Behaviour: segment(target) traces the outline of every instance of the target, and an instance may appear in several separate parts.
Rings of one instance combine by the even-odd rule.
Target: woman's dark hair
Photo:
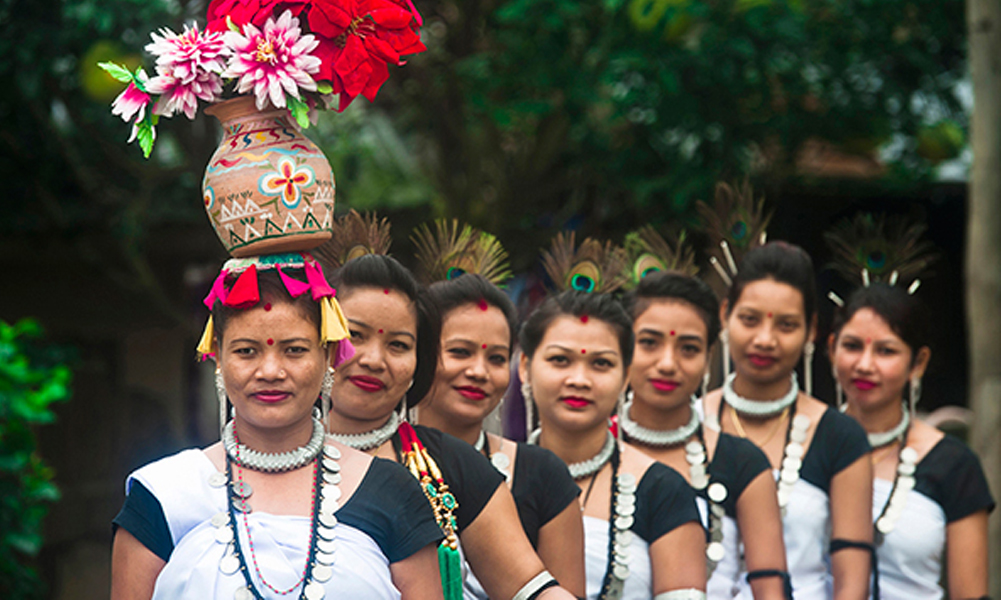
[[[407,406],[414,406],[428,393],[434,380],[438,360],[439,348],[440,320],[433,305],[411,272],[394,259],[386,255],[368,254],[349,261],[334,273],[331,282],[340,297],[346,297],[356,288],[374,288],[382,290],[394,290],[404,295],[415,307],[417,318],[416,366],[413,378],[413,384],[407,395]]]
[[[634,348],[634,335],[632,329],[632,320],[619,301],[609,294],[583,292],[575,290],[568,290],[557,295],[548,297],[528,318],[521,329],[519,338],[521,349],[530,359],[534,354],[546,332],[554,320],[561,316],[585,317],[600,320],[610,325],[617,334],[624,368],[628,369],[632,360]]]
[[[885,321],[893,332],[909,347],[912,353],[912,363],[917,357],[917,352],[929,343],[928,317],[925,305],[901,287],[889,285],[885,283],[878,282],[866,287],[859,288],[852,293],[844,307],[836,311],[832,325],[832,332],[836,340],[844,326],[862,308],[870,308]]]
[[[259,300],[254,306],[283,303],[290,304],[298,310],[301,316],[319,329],[321,320],[319,303],[313,300],[311,294],[303,294],[296,298],[292,297],[281,280],[276,269],[262,269],[257,272]],[[252,307],[248,306],[238,308],[227,306],[217,299],[211,311],[214,331],[217,337],[221,340],[229,319],[235,315]],[[283,268],[283,273],[287,276],[302,282],[306,282],[305,271],[301,268]],[[231,289],[238,278],[240,274],[229,274],[224,281],[225,289]]]
[[[752,282],[769,279],[789,285],[799,291],[802,295],[804,312],[808,327],[816,312],[816,286],[812,259],[801,247],[786,242],[775,241],[750,250],[743,258],[729,290],[727,312],[731,312],[738,301],[745,287]]]
[[[707,343],[710,347],[720,333],[719,303],[715,293],[705,282],[697,278],[674,272],[657,272],[642,278],[637,287],[626,294],[623,299],[624,306],[634,320],[640,316],[653,302],[666,300],[684,302],[694,307],[706,326],[707,334]]]
[[[512,351],[517,337],[517,312],[513,303],[505,293],[485,278],[477,274],[465,274],[454,279],[436,282],[428,288],[427,293],[437,312],[442,323],[451,311],[466,305],[478,305],[483,302],[500,310],[503,314],[509,327],[509,346]]]

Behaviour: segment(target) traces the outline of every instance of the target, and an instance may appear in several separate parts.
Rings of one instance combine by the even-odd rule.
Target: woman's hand
[[[408,557],[390,565],[391,576],[394,584],[401,594],[401,600],[441,600],[443,597],[436,545],[432,544],[427,546]]]
[[[856,542],[872,543],[873,532],[872,517],[872,467],[870,455],[866,454],[834,476],[831,481],[829,498],[832,528],[831,540],[840,539]],[[868,599],[871,570],[871,553],[861,548],[846,548],[831,554],[831,560],[835,600],[864,600]]]
[[[654,595],[677,589],[706,589],[705,532],[701,524],[691,521],[679,526],[657,539],[649,548],[653,579],[652,586]]]
[[[151,551],[129,532],[123,528],[118,528],[114,536],[112,558],[111,600],[146,600],[152,598],[156,579],[166,563]]]
[[[770,470],[764,470],[744,490],[737,503],[737,519],[741,539],[744,544],[747,572],[766,570],[787,571],[780,509],[778,505],[775,481]],[[750,582],[755,600],[774,599],[785,600],[784,581],[779,577],[760,577]]]

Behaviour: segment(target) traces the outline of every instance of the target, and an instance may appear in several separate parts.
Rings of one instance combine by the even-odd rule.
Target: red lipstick
[[[749,354],[748,359],[751,363],[753,365],[760,368],[770,367],[777,362],[777,358],[765,355],[753,354]]]
[[[251,394],[259,401],[266,403],[277,403],[282,401],[291,396],[291,393],[278,390],[264,390]]]
[[[584,398],[576,397],[562,397],[561,401],[571,408],[580,409],[586,407],[590,402]]]
[[[678,382],[670,380],[655,379],[651,379],[650,382],[652,386],[656,390],[662,392],[671,392],[675,390],[679,386]]]
[[[871,390],[877,386],[875,382],[863,379],[853,379],[852,383],[858,390],[863,391],[867,391]]]
[[[353,376],[348,378],[352,383],[362,390],[371,393],[380,391],[386,387],[384,383],[377,378],[368,376]]]
[[[485,391],[475,386],[463,386],[454,388],[464,397],[468,399],[477,401],[485,399],[487,395]]]

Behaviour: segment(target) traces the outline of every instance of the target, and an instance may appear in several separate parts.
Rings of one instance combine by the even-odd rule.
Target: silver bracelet
[[[672,590],[658,594],[652,600],[706,600],[706,594],[704,591],[693,588],[684,589]]]
[[[529,600],[544,588],[556,584],[556,579],[546,570],[544,570],[530,580],[513,596],[512,600]]]

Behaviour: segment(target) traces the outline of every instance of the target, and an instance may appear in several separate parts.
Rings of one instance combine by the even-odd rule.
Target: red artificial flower
[[[341,94],[338,111],[343,111],[358,94],[372,100],[389,75],[387,64],[402,65],[401,55],[422,52],[426,48],[420,41],[414,22],[418,17],[397,0],[313,0],[308,10],[309,29],[319,37],[331,40],[333,44],[320,43],[319,54],[324,63],[317,78],[324,81],[328,76],[333,88]]]
[[[299,16],[308,3],[308,0],[212,0],[207,10],[207,30],[220,32],[228,30],[227,17],[236,25],[242,29],[243,25],[249,23],[259,28],[263,27],[269,17],[275,18],[286,10],[290,10],[294,16]]]

